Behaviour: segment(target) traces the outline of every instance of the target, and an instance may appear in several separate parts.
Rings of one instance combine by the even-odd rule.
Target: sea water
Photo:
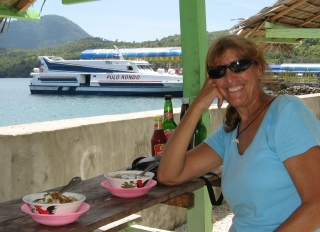
[[[58,95],[30,94],[29,85],[31,78],[0,78],[0,127],[14,125],[37,122],[49,121],[65,119],[117,114],[122,114],[145,111],[163,109],[164,103],[164,97],[137,97],[129,96],[125,97],[117,96],[69,95]],[[181,98],[173,98],[172,101],[174,109],[181,106]]]

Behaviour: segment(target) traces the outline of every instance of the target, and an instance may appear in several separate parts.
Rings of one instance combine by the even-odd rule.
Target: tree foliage
[[[113,49],[113,44],[120,48],[142,48],[165,47],[181,47],[181,41],[180,34],[166,37],[160,40],[139,42],[112,41],[97,37],[91,37],[79,27],[64,17],[58,16],[43,16],[42,20],[47,21],[44,29],[40,24],[28,25],[28,29],[24,30],[23,21],[19,22],[20,32],[15,34],[12,38],[12,44],[1,47],[5,44],[3,36],[0,43],[0,78],[9,77],[29,77],[31,72],[35,67],[39,67],[40,63],[37,57],[43,55],[50,55],[59,56],[65,59],[79,59],[81,52],[88,49]],[[284,53],[273,51],[268,51],[264,53],[269,64],[296,63],[320,63],[320,43],[318,39],[305,39],[302,44],[294,48],[293,53]],[[228,34],[228,29],[223,31],[207,32],[208,40],[208,47],[218,37]],[[13,42],[15,39],[26,41],[31,44],[28,48],[24,48],[21,44]],[[162,67],[166,64],[156,64],[152,63],[152,65],[158,65]],[[52,28],[49,32],[45,28]],[[32,35],[36,32],[36,36]],[[11,28],[10,30],[16,31]]]

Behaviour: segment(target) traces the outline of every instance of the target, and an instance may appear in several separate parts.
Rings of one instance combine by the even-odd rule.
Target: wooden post
[[[196,232],[200,231],[205,232],[212,232],[213,225],[212,218],[212,204],[211,204],[206,185],[205,185],[200,188],[192,192],[195,194],[195,198],[194,207],[188,209],[187,214],[187,222],[188,232]]]
[[[207,42],[206,19],[205,4],[205,0],[180,0],[180,17],[181,39],[182,60],[183,74],[183,93],[184,97],[189,97],[192,104],[193,97],[197,95],[205,80],[206,75],[205,72],[205,60],[208,48]],[[210,133],[210,123],[208,111],[205,111],[202,117],[202,121],[203,121],[207,128],[208,133]]]

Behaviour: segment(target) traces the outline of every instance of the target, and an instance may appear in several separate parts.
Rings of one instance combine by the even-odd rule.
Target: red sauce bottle
[[[154,118],[154,132],[151,139],[151,152],[152,156],[162,156],[163,153],[166,145],[167,139],[164,133],[162,126],[162,116],[157,116],[155,117]]]

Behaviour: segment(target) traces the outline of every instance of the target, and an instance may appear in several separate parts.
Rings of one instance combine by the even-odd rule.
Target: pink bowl
[[[44,203],[34,202],[35,199],[38,199],[44,197],[44,195],[48,192],[44,192],[40,193],[36,193],[27,195],[22,198],[22,200],[26,203],[27,203],[30,208],[31,212],[35,213],[44,214],[67,214],[73,213],[77,212],[85,200],[87,198],[83,195],[78,193],[66,192],[63,195],[77,198],[78,200],[71,203],[60,204],[58,203]]]
[[[35,221],[41,224],[51,226],[60,226],[64,225],[69,224],[77,220],[82,214],[86,212],[90,209],[90,205],[86,203],[83,203],[77,212],[73,213],[65,214],[52,215],[44,214],[40,214],[32,213],[28,205],[26,203],[21,206],[21,210],[26,213],[30,215]]]
[[[145,194],[153,187],[157,184],[157,181],[153,180],[151,180],[151,181],[148,185],[141,188],[112,188],[107,179],[100,184],[109,191],[112,195],[124,198],[133,198],[141,196]]]

